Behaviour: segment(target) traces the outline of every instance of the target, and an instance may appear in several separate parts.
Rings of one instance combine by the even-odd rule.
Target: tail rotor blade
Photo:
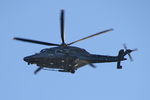
[[[127,50],[127,48],[126,44],[123,44],[124,49]]]
[[[129,54],[128,54],[130,61],[133,61],[133,59],[131,55]]]

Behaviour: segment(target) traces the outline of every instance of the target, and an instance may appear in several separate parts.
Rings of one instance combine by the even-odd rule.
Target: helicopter
[[[12,39],[16,40],[32,43],[50,46],[55,46],[55,47],[43,49],[38,53],[36,53],[30,56],[24,57],[24,59],[23,60],[28,63],[28,65],[32,64],[36,64],[38,67],[34,72],[34,74],[36,74],[41,70],[48,70],[53,71],[64,72],[75,73],[76,70],[86,65],[89,65],[94,68],[97,67],[93,64],[96,63],[102,63],[117,62],[117,69],[122,69],[121,62],[122,61],[126,60],[128,59],[124,57],[127,55],[128,55],[131,61],[133,60],[130,54],[132,52],[138,50],[136,49],[127,49],[127,47],[124,43],[124,49],[119,50],[118,55],[116,56],[112,56],[102,55],[92,54],[86,51],[85,49],[73,46],[69,46],[71,45],[78,42],[95,36],[108,32],[112,31],[114,29],[108,29],[88,36],[72,42],[68,43],[65,42],[64,35],[64,10],[62,9],[60,13],[60,26],[61,40],[61,44],[59,44],[44,42],[30,39],[15,37]]]

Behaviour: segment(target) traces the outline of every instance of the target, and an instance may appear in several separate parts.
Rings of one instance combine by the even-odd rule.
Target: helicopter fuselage
[[[61,47],[56,47],[44,49],[41,50],[40,53],[37,53],[33,55],[25,57],[24,60],[25,61],[29,63],[27,64],[35,64],[40,67],[43,68],[61,69],[66,72],[70,72],[74,73],[74,71],[83,66],[88,64],[97,63],[114,62],[118,62],[118,56],[109,56],[101,55],[91,54],[84,49],[72,46],[59,46]],[[126,58],[125,58],[123,58],[119,61],[126,60]]]

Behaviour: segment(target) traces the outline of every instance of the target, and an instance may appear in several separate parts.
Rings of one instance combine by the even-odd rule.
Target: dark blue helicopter
[[[61,10],[60,19],[60,23],[61,37],[62,43],[60,44],[49,43],[35,40],[28,39],[16,37],[14,39],[16,40],[33,43],[45,45],[52,46],[56,46],[56,47],[44,49],[40,51],[40,52],[30,56],[24,57],[24,61],[25,61],[29,64],[35,64],[38,66],[39,66],[34,72],[35,74],[41,70],[42,69],[54,71],[64,72],[68,72],[75,73],[75,69],[76,70],[81,67],[88,64],[89,65],[94,68],[97,67],[92,63],[100,63],[113,62],[117,62],[117,69],[122,69],[122,66],[120,65],[121,61],[127,60],[124,56],[128,55],[131,61],[132,61],[132,57],[131,57],[130,53],[137,50],[138,49],[134,49],[132,50],[127,48],[125,44],[124,45],[125,50],[121,49],[118,54],[117,56],[113,56],[99,55],[91,54],[84,49],[78,47],[70,46],[71,45],[75,43],[89,38],[104,33],[114,30],[112,29],[105,30],[101,32],[100,32],[75,41],[70,43],[66,44],[64,38],[64,10]]]

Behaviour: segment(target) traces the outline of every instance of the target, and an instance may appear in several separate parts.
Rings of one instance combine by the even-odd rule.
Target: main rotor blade
[[[70,45],[83,40],[96,36],[101,34],[104,33],[114,30],[112,29],[108,29],[103,31],[102,31],[92,35],[85,37],[75,41],[68,44],[66,45]]]
[[[93,68],[97,68],[96,67],[95,65],[91,63],[92,64],[88,64]]]
[[[61,10],[60,19],[60,26],[61,36],[62,44],[65,44],[64,35],[64,10]]]
[[[34,74],[36,74],[43,68],[41,67],[37,68],[34,72]]]
[[[45,42],[34,40],[22,38],[16,37],[12,39],[17,40],[19,40],[20,41],[33,43],[45,45],[52,46],[61,46],[58,44],[56,44]]]

